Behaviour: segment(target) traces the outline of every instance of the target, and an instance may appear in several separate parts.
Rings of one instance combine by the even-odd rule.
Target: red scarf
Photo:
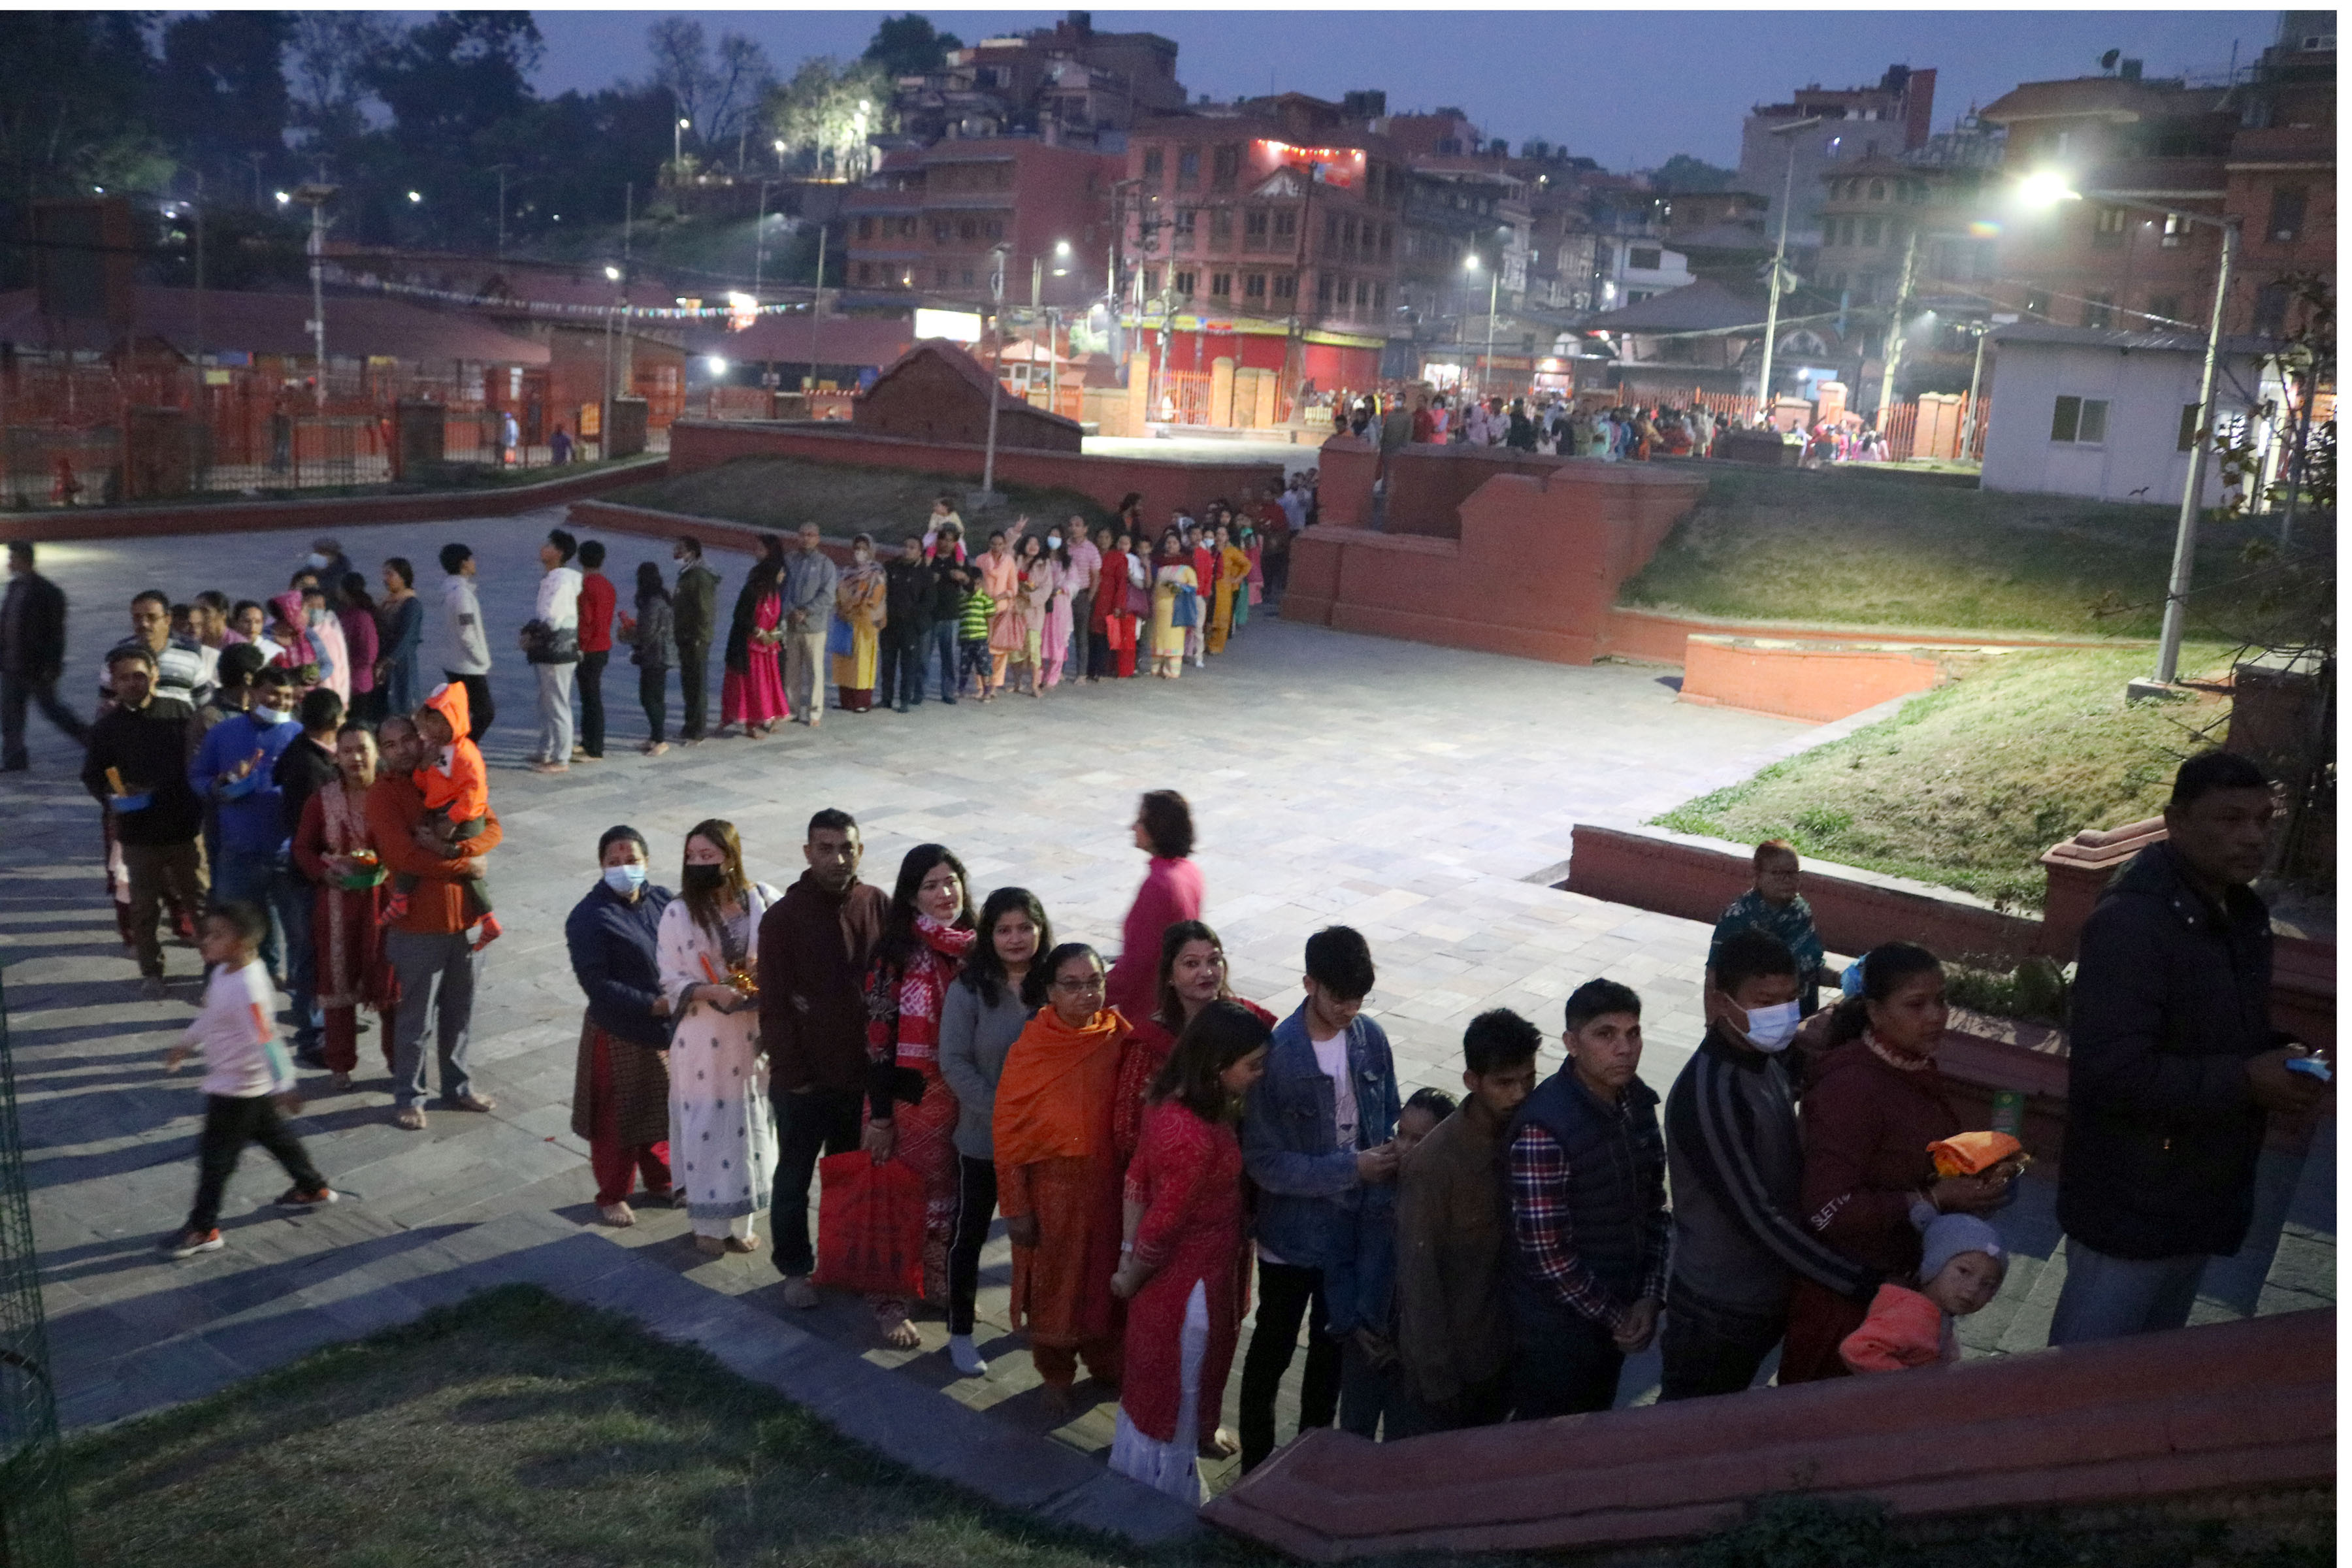
[[[947,986],[954,980],[978,936],[974,930],[951,926],[919,914],[914,927],[922,945],[902,966],[877,960],[869,984],[868,1059],[879,1064],[913,1065],[937,1059],[940,1025]]]

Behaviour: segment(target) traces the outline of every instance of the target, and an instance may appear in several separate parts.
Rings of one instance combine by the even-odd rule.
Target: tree
[[[654,63],[652,84],[670,93],[678,116],[691,121],[691,132],[707,151],[735,144],[740,164],[743,142],[758,123],[761,101],[775,85],[775,73],[759,42],[734,32],[719,35],[715,53],[708,47],[700,24],[688,17],[672,16],[656,22],[647,30],[648,49]]]
[[[844,63],[823,56],[806,59],[790,81],[770,94],[765,115],[772,135],[785,143],[786,154],[795,167],[813,174],[855,180],[871,171],[872,156],[868,137],[887,131],[894,122],[889,100],[890,80],[880,66],[869,60]]]
[[[307,145],[326,152],[364,134],[367,126],[363,105],[370,95],[369,82],[380,60],[390,56],[399,41],[399,28],[384,14],[358,11],[305,11],[297,14],[292,30],[290,54],[289,120]]]
[[[149,103],[157,132],[181,158],[231,191],[249,155],[257,152],[274,162],[282,157],[290,100],[281,60],[293,34],[293,17],[284,13],[263,11],[218,11],[179,16],[162,32],[162,60]]]
[[[897,17],[887,17],[877,27],[861,58],[877,65],[887,78],[924,74],[943,65],[948,54],[963,47],[959,37],[936,31],[926,16],[911,13]]]
[[[1738,171],[1712,165],[1689,154],[1677,153],[1655,172],[1656,184],[1671,191],[1685,193],[1720,192],[1727,188]]]

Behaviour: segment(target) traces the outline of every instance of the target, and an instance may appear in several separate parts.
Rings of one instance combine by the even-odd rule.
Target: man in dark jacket
[[[56,687],[63,669],[66,642],[67,601],[61,589],[36,571],[34,544],[19,541],[8,546],[9,583],[0,606],[0,771],[26,771],[30,765],[25,739],[27,701],[36,702],[53,724],[78,743],[87,743],[88,726],[57,697]]]
[[[929,636],[937,574],[927,559],[921,537],[911,534],[905,542],[900,557],[886,566],[886,622],[880,635],[879,701],[903,713],[922,701],[924,681],[923,655]]]
[[[271,779],[280,791],[280,816],[289,840],[299,828],[305,805],[313,795],[340,776],[334,752],[346,712],[342,700],[331,689],[320,685],[304,693],[296,710],[302,733],[286,746],[271,770]],[[325,1071],[323,1020],[315,1013],[317,955],[311,934],[315,889],[289,861],[278,868],[278,896],[284,908],[295,912],[285,923],[288,988],[295,1020],[295,1060],[299,1065]]]
[[[2073,1000],[2068,1117],[2057,1214],[2066,1236],[2066,1277],[2049,1334],[2053,1346],[2185,1326],[2208,1258],[2236,1252],[2246,1237],[2267,1114],[2308,1111],[2326,1096],[2322,1082],[2290,1068],[2306,1055],[2269,1026],[2273,943],[2267,908],[2247,885],[2263,869],[2274,806],[2268,779],[2245,757],[2210,752],[2183,763],[2165,813],[2168,839],[2142,851],[2106,889],[2084,930]]]
[[[691,536],[681,536],[677,542],[672,554],[681,568],[672,598],[683,714],[678,738],[685,743],[698,742],[704,736],[707,719],[707,664],[715,619],[715,598],[719,574],[704,564],[699,542]]]
[[[862,1099],[868,1082],[865,972],[890,900],[882,890],[857,879],[862,844],[856,823],[847,813],[827,808],[811,818],[804,851],[809,868],[761,918],[757,967],[761,1047],[769,1058],[779,1145],[772,1207],[775,1264],[784,1278],[783,1301],[791,1307],[814,1307],[818,1299],[808,1279],[814,1262],[807,1215],[809,1190],[819,1154],[845,1153],[860,1147]]]
[[[114,651],[107,672],[116,702],[89,731],[81,777],[85,786],[111,816],[130,881],[130,933],[138,956],[143,996],[159,1001],[167,994],[158,922],[164,900],[191,915],[204,908],[209,882],[202,846],[203,809],[186,774],[202,731],[194,708],[182,700],[156,694],[156,664],[152,651],[138,646]]]

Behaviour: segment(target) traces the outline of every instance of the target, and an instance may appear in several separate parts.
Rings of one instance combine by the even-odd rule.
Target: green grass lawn
[[[707,469],[614,489],[599,498],[614,503],[724,520],[757,529],[787,533],[813,521],[830,537],[871,532],[886,549],[923,528],[934,498],[944,491],[961,499],[975,484],[964,479],[908,471],[829,464],[794,458],[743,458]],[[967,515],[968,541],[972,528],[982,531],[973,545],[984,544],[985,528],[1026,511],[1038,524],[1079,514],[1093,523],[1110,521],[1108,510],[1090,498],[1067,490],[1041,489],[999,480],[997,487],[1007,505],[984,518]]]
[[[1621,589],[1621,603],[1734,618],[1896,627],[2136,637],[2156,635],[2174,540],[2175,509],[1928,486],[1849,473],[1736,469],[1712,472],[1706,500],[1675,531],[1648,566]],[[2278,572],[2254,569],[2243,559],[2249,544],[2265,539],[2270,524],[2209,522],[2201,532],[2190,618],[2190,634],[2229,640],[2242,635]],[[2332,569],[2334,542],[2331,525],[2305,536]]]
[[[2125,703],[2126,682],[2148,671],[2147,648],[2029,651],[1998,655],[1956,681],[1915,699],[1895,716],[1764,769],[1742,783],[1690,802],[1654,820],[1657,826],[1743,843],[1783,837],[1807,856],[1953,887],[2021,910],[2039,910],[2045,886],[2040,853],[2084,827],[2109,827],[2158,815],[2179,760],[2200,746],[2199,729],[2221,735],[2227,705],[2209,701]],[[2193,643],[2183,649],[2182,673],[2219,673],[2227,650]]]
[[[414,1325],[321,1351],[206,1400],[72,1439],[65,1454],[79,1568],[1278,1568],[1285,1559],[1219,1534],[1149,1552],[1003,1511],[878,1458],[771,1391],[734,1376],[700,1352],[657,1343],[625,1320],[569,1305],[533,1287],[507,1287],[432,1312]],[[2160,1521],[2080,1535],[2037,1525],[1923,1547],[1865,1517],[1795,1499],[1769,1503],[1754,1521],[1688,1550],[1643,1559],[1656,1568],[2052,1568],[2095,1561],[2109,1568],[2173,1568],[2189,1562],[2265,1568],[2325,1568],[2329,1548],[2236,1541],[2228,1528]],[[1597,1563],[1590,1555],[1444,1558],[1443,1568],[1512,1568],[1529,1563]],[[2325,1538],[2325,1518],[2301,1521],[2303,1536]]]

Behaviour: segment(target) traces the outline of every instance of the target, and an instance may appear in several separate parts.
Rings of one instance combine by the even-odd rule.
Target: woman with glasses
[[[1109,1284],[1118,1263],[1122,1222],[1119,1167],[1113,1139],[1113,1102],[1129,1028],[1125,1018],[1105,1002],[1103,964],[1091,947],[1072,942],[1056,947],[1024,978],[1024,998],[1038,1010],[1006,1055],[992,1119],[1000,1205],[1014,1250],[1011,1316],[1014,1329],[1025,1328],[1048,1405],[1058,1425],[1078,1413],[1072,1391],[1080,1359],[1098,1380],[1115,1385],[1119,1377],[1122,1318]]]

